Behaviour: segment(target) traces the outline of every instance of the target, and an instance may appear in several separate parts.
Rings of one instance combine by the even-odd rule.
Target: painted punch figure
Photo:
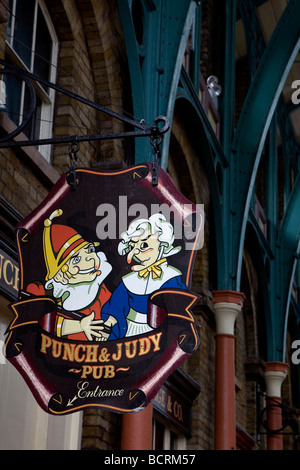
[[[119,244],[118,251],[120,255],[126,255],[128,264],[132,265],[132,272],[124,276],[110,299],[104,306],[102,310],[102,317],[108,325],[112,326],[112,332],[109,339],[114,339],[118,337],[140,335],[153,329],[147,323],[147,314],[148,298],[151,293],[163,288],[171,288],[188,289],[181,279],[181,272],[168,264],[167,258],[179,252],[182,247],[174,247],[174,232],[173,227],[162,214],[154,214],[148,219],[139,219],[131,223],[127,231],[121,234],[122,240]]]
[[[53,223],[54,219],[62,215],[62,209],[57,209],[44,222],[43,243],[44,257],[47,270],[45,286],[46,291],[52,291],[52,296],[57,299],[59,304],[66,313],[70,312],[70,316],[57,313],[52,328],[55,335],[59,337],[67,335],[70,339],[85,340],[103,339],[100,333],[103,328],[103,321],[101,317],[101,308],[112,295],[104,284],[104,280],[112,270],[112,266],[108,262],[104,253],[96,250],[99,243],[90,243],[83,239],[81,235],[69,226]],[[27,292],[37,295],[41,295],[45,292],[44,287],[32,283],[27,288]],[[81,319],[72,318],[71,312],[81,312]]]

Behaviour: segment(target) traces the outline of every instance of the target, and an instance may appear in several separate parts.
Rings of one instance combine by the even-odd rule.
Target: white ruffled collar
[[[124,276],[122,280],[127,290],[132,293],[138,295],[148,295],[157,290],[161,289],[166,282],[173,278],[181,275],[182,273],[176,268],[168,265],[167,261],[166,261],[160,265],[162,272],[161,276],[159,278],[153,279],[151,274],[151,272],[147,278],[140,277],[138,272],[132,272]]]

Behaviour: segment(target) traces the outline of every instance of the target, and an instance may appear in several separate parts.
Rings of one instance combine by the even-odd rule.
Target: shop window
[[[10,16],[8,23],[6,38],[6,61],[24,69],[38,76],[51,82],[55,81],[58,44],[54,28],[44,3],[42,0],[10,0],[9,6]],[[55,93],[53,89],[41,85],[35,81],[34,85],[37,97],[37,104],[33,119],[27,125],[23,132],[28,139],[37,139],[50,138],[52,133],[52,123]],[[29,93],[24,81],[11,75],[3,77],[6,83],[6,111],[9,117],[17,126],[21,124],[30,106]],[[38,150],[50,162],[50,146],[40,146]]]
[[[200,391],[199,383],[194,380],[179,367],[172,373],[157,393],[153,401],[153,450],[186,450],[187,437],[191,435],[191,421],[192,406]]]
[[[0,195],[0,450],[76,450],[80,448],[82,423],[82,412],[74,413],[67,416],[53,416],[43,411],[34,398],[29,388],[21,375],[5,356],[5,343],[8,337],[8,328],[13,318],[13,314],[9,305],[18,300],[20,270],[16,250],[14,231],[22,216],[6,201]]]
[[[5,356],[5,342],[7,338],[7,329],[12,319],[12,313],[8,305],[17,297],[14,293],[15,277],[18,270],[17,264],[5,252],[0,249],[0,437],[0,450],[76,450],[80,449],[82,422],[82,412],[76,413],[66,416],[51,416],[44,412],[37,403],[25,382],[17,370],[10,363]]]
[[[154,419],[153,424],[153,450],[186,450],[186,439],[184,435],[174,430],[170,427],[157,419]]]

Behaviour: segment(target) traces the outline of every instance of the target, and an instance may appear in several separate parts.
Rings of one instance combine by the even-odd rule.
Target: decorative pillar
[[[152,425],[153,405],[151,402],[147,407],[140,411],[132,414],[127,414],[123,415],[122,420],[121,450],[152,450]]]
[[[267,427],[270,432],[267,437],[267,450],[282,450],[283,446],[283,436],[279,432],[282,427],[282,409],[280,406],[282,402],[281,393],[281,386],[287,375],[288,369],[289,368],[288,364],[281,362],[266,362],[265,378],[267,401]]]
[[[225,290],[213,292],[216,323],[216,343],[215,398],[215,450],[236,450],[236,445],[235,399],[235,343],[234,328],[236,317],[242,308],[245,297],[243,293],[234,291]]]

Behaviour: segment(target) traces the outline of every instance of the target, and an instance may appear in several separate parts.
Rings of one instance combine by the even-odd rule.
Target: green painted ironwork
[[[252,0],[226,0],[226,13],[225,17],[223,94],[219,102],[223,121],[221,141],[217,140],[199,100],[200,38],[194,50],[192,73],[188,77],[181,65],[191,27],[194,24],[194,33],[200,37],[201,1],[188,0],[117,0],[124,32],[130,74],[134,115],[151,124],[157,115],[164,115],[172,122],[175,103],[185,103],[183,107],[190,110],[194,128],[198,126],[199,138],[203,139],[204,157],[211,186],[212,206],[217,230],[218,285],[214,288],[240,290],[244,243],[249,224],[253,227],[261,248],[261,265],[267,262],[269,266],[269,274],[264,274],[265,315],[268,340],[268,360],[284,360],[284,346],[288,313],[291,302],[291,284],[296,268],[298,256],[299,230],[299,147],[294,144],[286,110],[281,101],[281,92],[291,65],[299,49],[300,23],[300,2],[296,0],[289,1],[268,44],[265,44]],[[237,6],[244,23],[252,81],[236,129],[234,129],[235,70],[235,30]],[[285,215],[278,233],[277,174],[277,125],[288,138],[281,140],[290,142],[284,152],[285,160],[292,164],[297,177],[292,192],[286,189]],[[266,208],[268,223],[268,239],[262,234],[253,214],[254,191],[257,171],[263,157],[266,170]],[[141,139],[136,141],[136,162],[154,159],[153,150],[146,140]],[[163,140],[161,164],[166,170],[168,157],[170,133]],[[218,190],[217,165],[222,173],[222,195]]]
[[[151,122],[158,114],[166,116],[171,123],[179,78],[188,36],[197,5],[194,0],[146,0],[118,0],[118,4],[125,38],[131,81],[133,101],[133,112],[135,116],[144,119],[146,123]],[[154,160],[153,149],[145,142],[137,142],[136,149],[136,162]],[[162,155],[160,163],[163,168],[167,167],[169,136],[166,134],[162,147]]]
[[[232,216],[233,222],[232,245],[239,243],[239,252],[232,253],[232,267],[236,272],[236,281],[232,286],[239,290],[243,247],[251,197],[253,193],[257,169],[272,119],[279,102],[282,89],[291,66],[299,49],[300,24],[298,20],[300,13],[300,3],[295,1],[290,1],[285,10],[259,62],[252,81],[235,134],[232,149],[232,186],[234,190],[232,194]],[[280,233],[273,232],[273,246],[276,239],[274,259],[270,264],[270,283],[269,290],[272,325],[268,324],[269,334],[273,336],[268,353],[268,360],[283,360],[287,312],[290,303],[291,287],[295,266],[295,254],[299,240],[299,199],[292,195],[298,192],[296,182],[292,193],[288,198],[284,218],[287,222],[289,238],[286,231],[281,229]],[[268,189],[269,193],[277,188],[274,180],[269,175]]]

